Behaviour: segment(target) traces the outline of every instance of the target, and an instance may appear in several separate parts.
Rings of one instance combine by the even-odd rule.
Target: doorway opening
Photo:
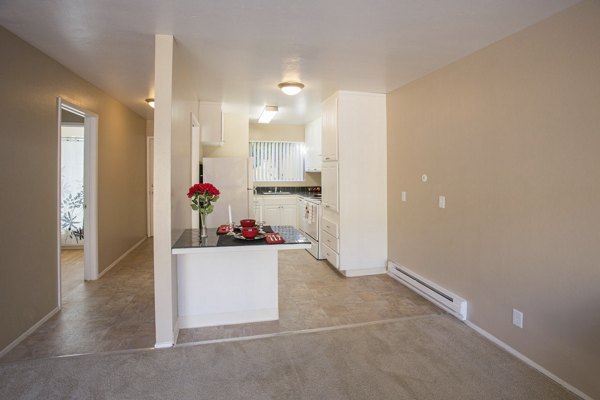
[[[98,116],[63,99],[58,97],[59,166],[58,177],[58,219],[59,223],[58,242],[58,304],[62,305],[63,296],[83,281],[98,279],[97,242],[97,130]]]

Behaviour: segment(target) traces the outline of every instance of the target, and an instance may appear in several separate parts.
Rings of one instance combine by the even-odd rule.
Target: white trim
[[[99,279],[126,257],[128,255],[139,246],[148,238],[144,237],[139,241],[135,244],[118,258],[105,269],[101,272],[99,273],[98,278]]]
[[[59,311],[60,311],[60,307],[56,307],[45,316],[32,326],[25,332],[3,349],[0,352],[0,358],[1,358],[15,347],[25,339],[42,325]]]
[[[170,348],[174,346],[174,343],[170,342],[157,342],[154,346],[155,349],[159,349]]]
[[[353,277],[373,275],[385,274],[387,270],[386,269],[385,267],[377,267],[373,268],[351,269],[344,270],[340,270],[344,276],[349,277]]]
[[[467,319],[463,322],[469,327],[498,346],[523,362],[537,370],[576,395],[586,400],[593,400],[593,398],[557,376],[507,344]]]
[[[98,169],[98,115],[86,111],[84,119],[84,195],[85,202],[84,213],[84,280],[93,280],[98,279],[98,209],[97,205]]]
[[[242,311],[208,314],[184,316],[179,316],[178,322],[178,326],[182,329],[235,324],[255,322],[279,320],[278,308],[269,308],[271,309],[247,310]]]
[[[153,234],[153,206],[150,194],[153,192],[153,181],[150,180],[150,176],[153,176],[154,152],[153,153],[154,143],[154,136],[148,136],[146,142],[146,183],[147,217],[147,236],[152,238]],[[150,142],[152,142],[152,150],[150,147]],[[149,161],[152,160],[152,163]]]
[[[58,138],[57,155],[58,159],[57,172],[57,269],[57,285],[58,307],[62,307],[62,289],[61,278],[62,274],[61,263],[61,230],[60,226],[61,214],[61,160],[62,156],[61,145],[62,108],[84,117],[84,211],[84,226],[85,238],[83,246],[84,250],[84,280],[98,280],[98,209],[97,205],[98,169],[98,115],[74,104],[58,96],[57,101],[57,124]]]
[[[61,256],[61,252],[62,248],[61,243],[61,211],[62,195],[61,180],[62,158],[61,160],[62,151],[61,147],[62,141],[62,101],[60,97],[57,97],[56,101],[57,109],[57,130],[58,134],[57,147],[57,182],[56,215],[56,230],[57,228],[56,241],[57,250],[56,257],[57,279],[57,306],[59,310],[62,306],[62,279]]]

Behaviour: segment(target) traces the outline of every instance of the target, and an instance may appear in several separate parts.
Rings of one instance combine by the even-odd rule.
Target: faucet
[[[277,193],[278,191],[278,187],[276,187],[278,186],[274,187],[274,192]]]

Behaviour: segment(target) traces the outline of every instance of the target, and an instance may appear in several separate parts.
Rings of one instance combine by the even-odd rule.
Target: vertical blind
[[[250,155],[254,161],[254,173],[255,181],[265,182],[282,181],[304,181],[304,144],[301,142],[292,142],[258,141],[250,143]]]

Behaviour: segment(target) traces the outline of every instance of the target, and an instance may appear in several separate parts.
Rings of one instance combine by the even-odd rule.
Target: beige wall
[[[304,142],[305,138],[305,129],[304,125],[286,125],[266,124],[250,123],[250,140],[257,141],[291,141]]]
[[[302,125],[286,125],[264,124],[251,123],[250,128],[249,137],[250,141],[293,141],[304,142],[305,138],[305,127]],[[296,186],[321,186],[321,173],[305,173],[305,180],[301,182],[278,182],[277,186],[287,187]],[[274,184],[270,182],[263,183],[257,183],[256,186],[274,186]]]
[[[469,320],[592,397],[600,398],[600,249],[598,245],[600,214],[600,1],[586,1],[578,5],[395,91],[388,96],[389,258],[465,297],[469,303]],[[524,311],[524,329],[511,325],[512,308]],[[447,209],[437,209],[437,195],[447,195]],[[408,203],[400,202],[401,191],[408,191]],[[420,182],[421,174],[428,174],[429,182]]]
[[[224,137],[224,144],[221,146],[202,146],[203,157],[249,157],[249,118],[247,113],[224,113],[223,121]]]
[[[5,55],[0,66],[0,90],[3,95],[0,99],[0,174],[3,187],[0,208],[2,259],[0,266],[0,322],[0,351],[57,306],[57,239],[58,226],[57,215],[58,143],[56,97],[58,96],[99,115],[98,169],[99,269],[103,270],[146,234],[145,179],[145,123],[143,119],[89,83],[4,29],[0,27],[0,47]]]
[[[153,119],[151,120],[146,120],[146,136],[154,136],[154,121]]]

